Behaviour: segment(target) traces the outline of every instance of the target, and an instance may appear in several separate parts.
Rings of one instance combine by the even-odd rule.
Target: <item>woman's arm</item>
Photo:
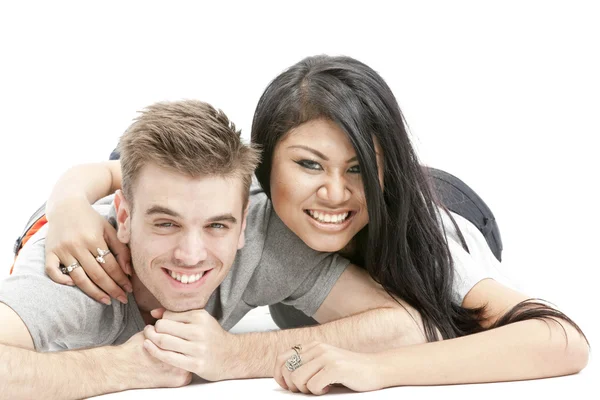
[[[311,344],[301,352],[302,366],[290,374],[290,378],[300,390],[317,394],[326,393],[329,383],[340,383],[355,390],[375,390],[387,387],[405,385],[433,385],[509,381],[554,377],[577,373],[587,365],[589,353],[588,343],[583,335],[572,325],[563,320],[551,318],[525,320],[464,337],[442,341],[403,347],[379,353],[356,353],[321,344]],[[487,278],[479,283],[466,295],[463,305],[467,307],[486,305],[486,326],[491,326],[503,315],[528,297]]]
[[[71,285],[75,284],[93,298],[110,305],[110,296],[126,303],[125,291],[131,291],[131,284],[125,274],[130,274],[130,256],[128,248],[118,240],[114,228],[92,208],[91,204],[99,199],[112,193],[121,187],[121,170],[119,161],[110,161],[102,163],[84,164],[73,167],[63,174],[54,187],[46,205],[46,217],[49,223],[46,245],[46,272],[54,282]],[[67,276],[58,269],[61,264],[67,266],[77,262],[84,268],[76,268]],[[112,253],[104,257],[106,262],[101,265],[94,259],[98,254],[98,249],[110,249]]]
[[[575,327],[563,320],[551,318],[524,320],[480,333],[446,341],[431,343],[394,350],[383,356],[386,366],[383,370],[384,386],[472,383],[523,380],[559,376],[577,373],[588,364],[589,348],[586,339]],[[463,305],[469,308],[486,305],[486,322],[484,326],[489,327],[516,305],[527,299],[527,297],[490,279],[478,283],[466,296]]]
[[[122,178],[120,166],[120,162],[118,160],[99,163],[77,165],[69,169],[62,175],[54,186],[46,205],[46,215],[50,222],[55,213],[59,213],[63,209],[65,204],[75,201],[85,200],[88,204],[92,204],[99,199],[112,193],[121,188],[121,182]]]

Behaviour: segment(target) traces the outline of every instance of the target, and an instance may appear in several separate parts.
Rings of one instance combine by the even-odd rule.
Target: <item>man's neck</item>
[[[148,290],[139,279],[133,270],[130,279],[132,284],[133,294],[138,308],[143,319],[146,324],[152,325],[156,322],[156,318],[152,317],[150,311],[161,307],[160,303],[156,299]]]

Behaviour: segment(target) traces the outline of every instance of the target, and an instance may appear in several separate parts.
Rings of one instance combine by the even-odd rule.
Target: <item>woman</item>
[[[494,271],[495,259],[481,233],[465,219],[444,209],[436,200],[428,179],[410,143],[400,109],[390,89],[379,75],[365,64],[347,57],[316,56],[305,59],[288,69],[271,82],[258,103],[252,127],[252,141],[263,149],[263,160],[255,173],[279,218],[310,247],[318,251],[337,252],[362,267],[393,297],[404,301],[420,313],[427,343],[374,354],[362,354],[315,344],[298,346],[281,356],[273,374],[280,385],[293,391],[324,393],[330,383],[337,382],[356,390],[371,390],[393,385],[440,384],[530,379],[576,373],[586,365],[588,356],[587,340],[577,325],[561,312],[502,285]],[[100,228],[87,203],[109,193],[94,193],[95,182],[86,181],[86,176],[97,176],[98,166],[80,166],[67,173],[56,186],[48,203],[48,214],[52,222],[47,241],[48,253],[56,259],[47,266],[47,273],[58,282],[69,283],[69,277],[57,271],[57,262],[77,259],[100,286],[110,294],[119,289],[98,264],[85,262],[103,243],[97,240],[103,236],[124,265],[127,261],[126,249],[111,238],[113,234],[107,223]],[[275,309],[280,327],[302,325],[284,309]],[[104,293],[85,277],[76,283],[97,300]],[[106,270],[120,286],[126,288],[126,277],[113,262]],[[120,175],[110,178],[112,191],[120,187]],[[74,219],[81,221],[79,230],[69,222]],[[379,369],[365,369],[363,364],[377,365]],[[382,372],[374,375],[365,374],[365,370]]]

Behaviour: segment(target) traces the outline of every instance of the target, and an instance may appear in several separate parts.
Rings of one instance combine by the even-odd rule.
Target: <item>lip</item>
[[[304,213],[305,216],[313,226],[320,230],[331,232],[339,232],[345,230],[351,223],[357,213],[355,211],[351,210],[338,211],[334,212],[328,211],[328,213],[334,214],[338,214],[344,212],[349,212],[351,213],[343,223],[338,223],[334,224],[330,223],[322,223],[318,221],[308,214],[308,208]],[[309,209],[315,211],[321,211],[314,209]]]
[[[208,270],[204,271],[203,276],[198,280],[190,284],[190,283],[185,284],[173,278],[170,274],[166,268],[161,268],[173,287],[179,290],[191,290],[196,289],[202,286],[207,280],[207,276],[211,273],[213,269]],[[191,275],[190,271],[186,271],[186,275]],[[200,270],[195,273],[201,272]],[[178,272],[177,270],[173,272]]]

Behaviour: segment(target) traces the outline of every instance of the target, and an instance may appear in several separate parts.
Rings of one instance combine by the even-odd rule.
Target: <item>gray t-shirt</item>
[[[247,224],[245,246],[238,251],[235,261],[228,275],[209,299],[205,309],[216,318],[225,330],[229,330],[252,308],[281,302],[296,307],[311,317],[323,302],[339,277],[350,262],[336,254],[318,252],[310,248],[283,224],[274,211],[271,203],[259,189],[252,188]],[[15,263],[13,274],[0,282],[0,301],[12,308],[21,318],[29,330],[37,351],[53,351],[123,343],[134,334],[143,329],[144,323],[132,295],[126,306],[115,300],[109,306],[96,302],[77,288],[54,283],[44,272],[44,250],[47,225],[39,230],[23,247]],[[110,221],[114,215],[111,195],[93,206]]]
[[[224,329],[229,330],[252,308],[281,302],[293,306],[311,317],[323,302],[349,262],[339,255],[314,251],[285,226],[275,213],[270,202],[259,187],[252,187],[244,248],[238,251],[235,261],[228,275],[209,299],[205,309],[218,320]],[[123,343],[134,334],[143,329],[144,324],[134,299],[130,294],[127,306],[115,301],[109,306],[94,301],[77,288],[56,284],[48,278],[44,271],[44,244],[47,226],[43,226],[24,246],[16,261],[13,275],[0,282],[0,300],[16,311],[28,328],[38,351],[53,351]],[[456,214],[452,214],[466,241],[469,251],[463,248],[455,229],[445,212],[441,212],[456,273],[453,294],[454,300],[460,304],[471,288],[482,279],[492,278],[511,285],[500,273],[498,264],[480,231],[467,220]],[[112,195],[96,203],[95,208],[113,223]]]

